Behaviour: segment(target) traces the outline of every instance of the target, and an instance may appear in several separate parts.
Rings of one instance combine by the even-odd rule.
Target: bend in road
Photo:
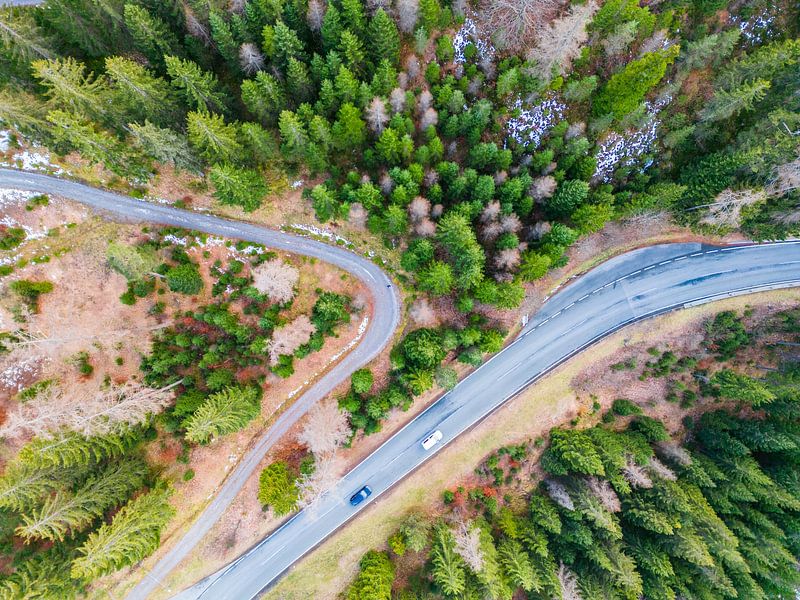
[[[635,251],[608,261],[558,292],[544,304],[515,341],[458,384],[355,467],[322,499],[313,511],[304,510],[222,570],[178,595],[179,600],[244,600],[255,597],[282,575],[290,566],[458,436],[535,381],[584,348],[628,324],[675,309],[742,293],[800,285],[800,243],[785,243],[718,248],[699,244],[668,244]],[[356,508],[349,505],[348,498],[365,484],[372,488],[373,495]],[[437,428],[443,433],[443,441],[426,453],[419,442]]]
[[[354,371],[369,362],[389,343],[400,320],[401,301],[391,281],[382,269],[368,259],[336,246],[246,223],[228,220],[204,214],[154,204],[98,189],[82,184],[45,175],[0,168],[0,186],[56,195],[71,199],[97,209],[138,221],[147,221],[260,243],[271,248],[314,257],[333,264],[347,271],[365,283],[371,293],[374,308],[371,321],[358,345],[300,396],[249,448],[242,459],[224,481],[214,498],[198,517],[188,531],[129,594],[130,599],[145,599],[204,536],[222,515],[273,444],[317,402],[327,395]]]

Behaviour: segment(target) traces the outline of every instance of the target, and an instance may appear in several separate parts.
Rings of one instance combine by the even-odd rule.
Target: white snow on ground
[[[464,50],[469,43],[474,44],[478,51],[478,59],[493,59],[495,54],[495,49],[491,43],[481,38],[475,23],[471,19],[467,18],[460,29],[453,38],[454,56],[454,62],[462,65],[465,61]]]
[[[6,130],[0,130],[0,152],[6,152],[9,148],[10,136],[10,132]]]
[[[567,107],[555,98],[548,98],[531,108],[525,108],[522,99],[518,97],[511,109],[519,113],[507,121],[506,126],[508,137],[532,149],[536,149],[540,144],[542,140],[557,123],[563,119],[563,114]]]
[[[14,189],[0,188],[0,226],[5,226],[11,228],[22,228],[25,232],[26,236],[26,240],[39,239],[47,236],[47,228],[35,228],[25,224],[21,224],[9,214],[11,207],[17,208],[26,203],[37,194],[33,192],[18,190]],[[0,259],[0,264],[4,264],[3,259]]]
[[[50,162],[50,154],[32,142],[28,142],[31,149],[23,150],[12,155],[10,159],[4,160],[0,160],[0,166],[8,166],[25,170],[41,171],[58,175],[65,173],[63,169],[55,165]],[[0,130],[0,152],[4,152],[8,151],[11,134],[10,130]]]

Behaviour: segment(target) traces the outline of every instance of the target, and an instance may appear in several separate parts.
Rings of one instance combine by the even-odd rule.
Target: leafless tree
[[[513,214],[505,215],[500,219],[500,223],[503,233],[516,233],[522,228],[522,224],[516,214],[512,213]]]
[[[196,38],[200,39],[203,44],[207,46],[211,44],[211,38],[209,32],[200,20],[195,15],[187,3],[183,5],[186,28],[189,34]]]
[[[394,113],[400,113],[405,109],[406,95],[404,90],[398,87],[392,90],[389,96],[389,103]]]
[[[325,4],[320,0],[308,0],[307,21],[310,29],[317,34],[321,29],[322,23],[326,10]]]
[[[413,32],[413,31],[418,19],[419,8],[419,4],[418,0],[397,0],[396,5],[398,26],[401,31],[408,34]]]
[[[529,191],[529,194],[536,200],[540,202],[549,198],[554,194],[558,184],[554,177],[548,175],[534,179]]]
[[[560,76],[570,71],[572,60],[578,56],[582,46],[588,38],[586,27],[591,20],[598,7],[597,3],[592,0],[582,4],[572,5],[568,14],[561,18],[550,22],[539,31],[537,46],[530,51],[528,58],[536,62],[539,76],[546,80],[550,80],[554,67]],[[527,0],[533,2],[536,0]]]
[[[444,212],[444,208],[442,204],[437,204],[432,207],[431,212],[431,217],[435,219],[437,219],[442,216],[443,212]]]
[[[368,212],[361,203],[354,203],[350,205],[348,217],[348,221],[355,227],[361,229],[365,229],[368,216]]]
[[[549,222],[543,221],[539,221],[532,226],[529,231],[529,239],[533,241],[537,241],[541,239],[547,233],[551,230],[552,226]]]
[[[414,225],[414,229],[416,234],[422,237],[433,237],[436,232],[436,224],[432,220],[428,218],[424,218],[418,222]]]
[[[239,14],[243,13],[245,9],[246,3],[247,5],[247,0],[230,0],[228,7],[229,12]]]
[[[504,169],[503,171],[499,171],[495,174],[493,178],[496,185],[499,186],[503,184],[508,178],[508,174]]]
[[[404,71],[398,72],[398,80],[397,78],[398,87],[404,90],[408,89],[409,81],[409,75]]]
[[[668,40],[668,31],[664,29],[661,29],[656,31],[648,38],[643,42],[639,50],[638,56],[641,57],[646,54],[665,49],[672,45],[672,41]]]
[[[291,322],[281,327],[274,330],[272,338],[267,345],[271,363],[276,365],[281,355],[290,355],[298,348],[309,341],[311,336],[315,331],[315,327],[311,322],[307,315],[300,315]]]
[[[471,95],[471,96],[475,96],[479,93],[483,86],[483,80],[479,76],[475,76],[468,84],[467,89],[467,93]]]
[[[677,477],[674,471],[655,457],[651,457],[648,466],[651,473],[662,479],[670,481],[676,481]]]
[[[553,479],[548,479],[544,482],[549,496],[555,503],[570,511],[575,510],[575,505],[569,493],[563,484]]]
[[[544,25],[555,18],[562,3],[558,0],[484,0],[481,6],[481,30],[492,33],[492,39],[500,49],[525,46],[534,41],[538,33]]]
[[[412,304],[409,313],[411,319],[418,325],[425,327],[433,325],[436,323],[436,314],[426,298],[420,298]]]
[[[387,13],[391,13],[391,0],[367,0],[366,4],[370,14],[374,14],[379,8],[383,8]]]
[[[419,60],[415,54],[409,54],[405,60],[405,70],[410,80],[415,80],[419,76],[420,72],[420,64]]]
[[[726,189],[717,196],[712,204],[702,206],[708,209],[707,213],[701,220],[702,223],[719,226],[734,227],[738,227],[740,220],[742,209],[753,204],[760,202],[766,199],[766,193],[761,190],[746,189],[740,190],[736,190]]]
[[[480,215],[480,219],[481,223],[489,223],[495,221],[499,216],[501,212],[501,206],[499,202],[494,200],[487,204],[484,208]]]
[[[239,52],[240,65],[243,71],[246,75],[252,75],[263,69],[265,62],[264,56],[260,51],[257,45],[253,43],[248,42],[241,45]]]
[[[424,184],[428,187],[432,186],[438,182],[439,178],[438,172],[434,169],[430,168],[425,171],[424,180]]]
[[[431,207],[430,200],[421,196],[417,196],[409,203],[408,212],[410,218],[412,222],[418,222],[429,217]]]
[[[17,410],[11,413],[0,431],[1,436],[14,438],[24,435],[35,435],[49,437],[65,429],[77,432],[87,436],[107,434],[117,430],[124,425],[142,424],[150,414],[158,414],[174,400],[172,390],[179,382],[157,389],[147,387],[140,383],[134,382],[106,387],[95,381],[88,382],[54,383],[46,387],[34,398],[18,405]]]
[[[605,508],[611,512],[621,512],[621,501],[610,483],[606,480],[592,476],[586,479],[587,486],[590,491],[600,502]]]
[[[653,484],[652,480],[646,471],[645,468],[635,462],[632,456],[629,455],[626,460],[626,465],[622,470],[623,476],[630,485],[635,488],[642,488],[647,489],[652,488]]]
[[[471,522],[460,520],[453,531],[455,546],[455,551],[465,562],[474,573],[479,573],[483,571],[484,567],[484,556],[481,547],[481,534],[480,529]]]
[[[562,561],[557,572],[557,576],[561,591],[561,596],[562,600],[582,600],[579,584],[576,576]]]
[[[335,401],[325,401],[318,404],[309,412],[303,427],[298,436],[298,441],[305,446],[317,457],[327,456],[335,453],[337,449],[349,439],[351,431],[346,413],[340,410]]]
[[[766,191],[770,196],[779,197],[800,188],[800,158],[790,162],[786,163],[777,167],[773,179],[767,186]]]
[[[301,509],[307,509],[313,516],[318,506],[318,500],[334,487],[338,480],[338,461],[335,454],[321,457],[315,461],[315,470],[311,474],[302,476],[296,483],[299,494],[297,506]]]
[[[428,109],[432,107],[433,97],[431,93],[428,89],[424,89],[420,94],[417,100],[417,108],[418,114],[423,115]]]
[[[584,135],[586,130],[586,123],[582,121],[578,121],[580,122],[570,124],[565,135],[565,139],[573,139],[578,138]]]
[[[666,460],[682,466],[689,466],[692,462],[691,454],[681,446],[672,442],[660,442],[656,444],[656,451]]]
[[[451,3],[451,7],[454,15],[458,17],[462,17],[466,14],[467,8],[467,4],[466,0],[453,0]]]
[[[430,127],[436,125],[438,121],[438,112],[434,108],[430,107],[424,111],[420,120],[420,130],[424,131]]]
[[[494,258],[494,264],[497,269],[505,271],[513,271],[519,265],[520,259],[520,251],[516,248],[510,248],[499,251]]]
[[[391,193],[394,188],[394,181],[388,173],[383,172],[380,177],[379,184],[382,192],[387,195]]]
[[[277,258],[261,264],[254,268],[252,273],[254,281],[253,285],[260,293],[265,294],[274,302],[281,303],[287,302],[293,298],[295,293],[294,287],[299,279],[299,271],[292,266]]]
[[[481,240],[487,243],[490,243],[494,241],[503,233],[501,224],[495,220],[485,224],[483,228],[480,231],[480,236]]]
[[[603,40],[602,44],[607,56],[612,57],[619,55],[626,51],[630,44],[635,40],[638,27],[637,21],[628,21],[618,25],[609,37]]]
[[[386,106],[384,102],[381,98],[376,96],[372,100],[366,109],[366,116],[367,122],[374,133],[379,134],[384,130],[385,126],[389,122],[389,117],[386,110]]]

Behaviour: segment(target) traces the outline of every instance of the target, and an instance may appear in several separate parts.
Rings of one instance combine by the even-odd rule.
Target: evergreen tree
[[[188,106],[198,111],[225,111],[225,98],[219,88],[219,84],[213,73],[202,70],[196,63],[173,56],[165,56],[166,67],[172,84],[179,92]]]
[[[387,59],[391,65],[396,65],[399,61],[400,42],[398,29],[393,21],[383,9],[379,8],[372,17],[369,24],[369,33],[368,38],[371,44],[370,50],[372,59],[376,65],[383,59]]]
[[[160,163],[171,164],[177,169],[197,172],[199,168],[198,160],[190,148],[186,137],[171,129],[160,128],[146,120],[141,125],[134,123],[129,124],[133,143],[147,156]]]
[[[275,124],[280,113],[287,105],[286,97],[280,84],[274,76],[264,71],[259,71],[255,78],[246,80],[242,83],[241,90],[242,99],[249,111],[267,125]]]
[[[106,82],[102,79],[97,78],[91,73],[87,74],[85,65],[71,57],[48,60],[37,60],[31,64],[34,75],[45,90],[45,94],[51,106],[72,112],[79,117],[101,120],[105,114],[105,100],[107,92]]]
[[[280,112],[279,127],[282,143],[282,151],[286,159],[290,161],[297,162],[301,161],[306,154],[308,146],[308,135],[304,126],[296,114],[287,110]]]
[[[47,117],[48,121],[54,125],[53,134],[56,142],[65,146],[70,150],[78,150],[83,157],[94,163],[102,163],[110,170],[122,176],[135,175],[141,175],[125,150],[116,138],[104,131],[97,128],[92,122],[78,117],[74,114],[58,110],[49,112]]]
[[[342,0],[341,5],[341,15],[344,26],[356,35],[361,38],[366,34],[367,24],[364,8],[362,0]]]
[[[138,50],[140,50],[154,67],[163,68],[165,56],[177,54],[179,47],[178,42],[168,25],[158,18],[153,16],[144,7],[134,4],[126,4],[124,8],[124,16],[125,24]]]
[[[110,524],[104,523],[97,531],[92,533],[79,550],[82,556],[72,561],[71,574],[73,578],[85,581],[91,581],[129,565],[137,563],[159,547],[161,531],[176,512],[169,503],[169,498],[172,492],[169,488],[159,488],[151,491],[129,502],[116,514]]]
[[[209,16],[209,22],[211,30],[211,35],[215,45],[220,54],[227,63],[229,67],[235,71],[239,71],[239,50],[240,44],[233,32],[231,26],[218,10],[211,10]]]
[[[240,155],[242,148],[237,139],[237,128],[235,124],[226,124],[222,116],[213,113],[197,112],[191,112],[188,116],[188,135],[189,141],[199,154],[210,162],[232,162]]]
[[[254,170],[238,168],[234,166],[215,164],[209,172],[209,176],[215,188],[214,196],[223,204],[241,206],[247,213],[260,207],[263,199],[268,191],[267,187],[261,174]]]
[[[150,121],[161,126],[174,123],[178,110],[172,91],[166,81],[153,75],[145,68],[133,61],[122,57],[107,57],[105,63],[106,74],[112,86],[112,105],[114,111],[122,113],[125,123]]]
[[[303,44],[296,34],[294,30],[290,29],[283,21],[279,21],[274,25],[273,52],[274,59],[281,69],[285,71],[288,67],[290,58],[302,62],[306,59]]]
[[[338,49],[343,28],[341,17],[338,9],[335,4],[330,3],[323,18],[321,30],[322,45],[323,49],[326,53]]]
[[[709,103],[700,111],[699,115],[702,121],[711,122],[728,119],[739,114],[740,112],[752,110],[755,104],[763,100],[771,85],[768,80],[760,79],[747,83],[729,91],[724,89],[717,90]]]
[[[443,525],[439,525],[435,531],[435,541],[431,556],[433,567],[432,575],[434,580],[444,593],[450,597],[458,597],[463,593],[466,587],[466,574],[463,560],[456,552],[452,533]]]
[[[347,600],[390,600],[392,585],[395,576],[394,567],[385,552],[368,551],[362,558],[360,562],[360,571],[356,579],[351,585],[347,592]]]
[[[350,103],[344,103],[338,111],[337,119],[332,128],[333,140],[334,145],[341,150],[353,152],[361,148],[366,139],[366,126],[361,116],[361,111]]]
[[[243,427],[260,413],[260,389],[256,387],[229,387],[208,397],[203,403],[183,424],[186,430],[185,436],[188,441],[196,443],[205,443],[216,437],[237,431]]]

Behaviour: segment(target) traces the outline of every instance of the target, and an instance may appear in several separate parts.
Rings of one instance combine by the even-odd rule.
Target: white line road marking
[[[687,256],[681,256],[683,257],[676,258],[675,261],[676,262],[684,260],[688,258]]]
[[[643,271],[647,271],[655,268],[656,265],[651,265],[649,266],[644,268]]]

